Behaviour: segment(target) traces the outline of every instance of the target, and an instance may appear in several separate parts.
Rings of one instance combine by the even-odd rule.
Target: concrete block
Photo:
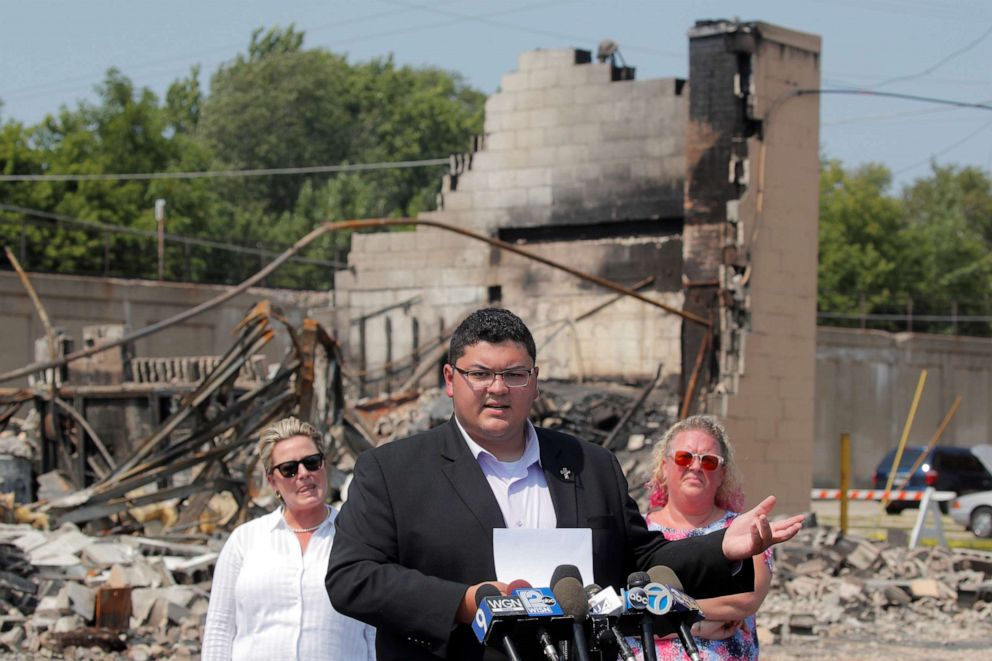
[[[536,186],[527,189],[527,202],[528,206],[550,206],[553,202],[552,186]]]
[[[568,68],[564,68],[559,71],[559,84],[564,86],[577,85],[585,85],[590,83],[611,84],[612,74],[610,64],[590,63],[589,64],[579,65]]]
[[[537,87],[539,88],[531,89],[514,93],[514,111],[527,111],[540,109],[544,109],[548,107],[547,98],[547,88]]]
[[[554,128],[546,128],[529,127],[520,129],[516,133],[516,147],[519,149],[527,149],[543,147],[553,143],[553,136]]]
[[[95,601],[95,590],[74,581],[67,581],[60,592],[68,598],[70,608],[88,623],[93,620]]]
[[[134,551],[131,547],[116,543],[93,543],[82,549],[82,556],[86,562],[92,566],[99,567],[107,567],[117,564],[126,564],[131,562],[135,556]]]
[[[549,108],[539,108],[537,109],[518,111],[514,117],[515,121],[514,128],[522,129],[533,128],[546,128],[558,125],[558,113],[557,109]]]
[[[590,160],[593,153],[589,145],[561,145],[554,148],[554,156],[556,162],[565,164],[579,162],[586,162]]]
[[[502,130],[492,133],[487,139],[486,149],[493,152],[511,150],[517,147],[517,141],[518,131],[510,130]],[[466,174],[475,174],[471,172],[467,172],[460,176],[458,184],[458,188],[463,190],[467,188],[472,188],[464,178]]]
[[[501,190],[517,186],[516,170],[500,170],[487,173],[486,184],[486,188],[490,190]]]
[[[510,111],[515,109],[516,98],[518,93],[503,92],[501,93],[496,93],[488,97],[485,103],[485,113],[487,117],[493,114],[500,112]]]
[[[148,617],[147,623],[151,626],[162,629],[170,623],[179,625],[182,619],[191,615],[190,611],[186,607],[163,598],[159,598],[155,602]]]
[[[604,84],[587,84],[579,86],[573,88],[573,102],[576,106],[589,107],[611,101],[616,102],[622,98],[622,95],[618,95],[617,88],[615,83],[608,83]]]
[[[517,92],[528,89],[528,78],[526,73],[516,72],[501,75],[500,82],[500,88],[501,92]]]
[[[524,168],[515,171],[515,185],[518,187],[543,186],[551,186],[551,170],[548,168]]]
[[[87,546],[96,541],[77,530],[69,530],[64,533],[49,537],[45,543],[32,549],[29,553],[29,557],[32,564],[42,564],[48,566],[59,565],[66,561]],[[74,561],[78,563],[78,558]]]
[[[344,289],[353,289],[355,286],[355,275],[353,272],[346,270],[335,271],[334,276],[334,289],[338,292]],[[339,304],[345,303],[339,300]]]
[[[486,290],[476,287],[446,287],[441,290],[446,304],[456,306],[467,306],[473,304],[482,305],[485,301]]]
[[[74,631],[84,626],[85,622],[79,615],[67,615],[58,618],[50,628],[51,631],[55,633],[64,633]]]
[[[559,85],[561,73],[570,69],[554,68],[544,68],[532,70],[527,72],[528,83],[527,85],[529,90],[543,90],[554,87]]]
[[[569,141],[574,144],[593,145],[597,150],[608,145],[602,130],[602,124],[593,122],[578,124],[568,127],[569,137]]]
[[[588,66],[586,65],[575,65],[575,49],[569,48],[565,49],[541,49],[525,52],[518,55],[517,65],[519,71],[549,68],[559,68],[577,66]]]
[[[569,87],[555,86],[544,90],[544,103],[546,107],[555,108],[571,107],[575,103],[574,92],[575,87]]]
[[[444,206],[446,210],[458,211],[472,208],[472,195],[470,191],[457,190],[445,195],[444,202]]]

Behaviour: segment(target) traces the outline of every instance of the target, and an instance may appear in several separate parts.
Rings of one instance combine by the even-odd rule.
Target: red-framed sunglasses
[[[724,463],[724,458],[713,454],[699,454],[683,450],[673,452],[670,456],[676,465],[685,468],[690,467],[697,458],[699,460],[701,468],[706,471],[714,471],[721,467]]]

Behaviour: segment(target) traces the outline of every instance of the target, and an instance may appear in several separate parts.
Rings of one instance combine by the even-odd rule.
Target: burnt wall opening
[[[499,239],[507,242],[524,244],[579,240],[586,240],[654,236],[658,237],[671,236],[680,236],[683,231],[683,217],[671,218],[601,222],[595,223],[529,227],[512,227],[500,228],[497,233]]]

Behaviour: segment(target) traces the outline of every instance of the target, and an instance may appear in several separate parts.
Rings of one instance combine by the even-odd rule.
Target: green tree
[[[987,315],[992,309],[992,210],[992,182],[985,173],[975,167],[935,166],[930,177],[917,180],[903,194],[908,223],[906,234],[909,247],[906,268],[906,289],[914,299],[914,312],[947,315],[954,308],[959,315]],[[969,324],[964,328],[973,332],[982,325]]]
[[[899,266],[904,246],[902,235],[905,225],[900,202],[886,194],[891,185],[891,175],[884,166],[872,163],[847,173],[838,161],[827,161],[821,164],[819,246],[819,304],[821,310],[835,312],[856,312],[864,308],[869,312],[879,304],[889,302],[900,287]]]
[[[821,311],[847,313],[885,313],[944,316],[992,314],[992,242],[989,229],[992,222],[992,180],[981,169],[933,166],[931,174],[915,181],[898,196],[890,194],[891,177],[886,167],[870,164],[847,172],[838,161],[825,161],[821,167],[819,286],[818,306]],[[984,322],[915,325],[914,330],[992,335],[992,324]],[[891,330],[905,330],[905,323],[895,322],[880,325]]]
[[[276,168],[332,164],[346,160],[353,131],[353,118],[349,110],[348,82],[349,70],[344,58],[322,50],[302,51],[302,35],[291,27],[285,30],[273,29],[264,34],[259,29],[253,33],[247,56],[239,55],[231,64],[222,66],[212,77],[210,95],[204,102],[199,126],[200,134],[225,166],[234,169]],[[293,210],[300,189],[309,178],[283,176],[224,181],[222,194],[233,203],[241,205],[260,204],[275,215]]]
[[[397,67],[391,57],[354,64],[324,49],[303,49],[303,35],[292,27],[254,32],[247,52],[212,77],[210,97],[204,102],[197,133],[227,169],[245,169],[418,160],[466,151],[472,135],[481,130],[485,95],[467,86],[458,75],[433,68]],[[294,240],[325,220],[409,216],[434,207],[442,168],[413,168],[283,177],[231,179],[218,184],[231,209],[228,225],[237,235],[268,246]],[[333,259],[349,239],[343,233],[319,242],[306,254],[322,259]],[[298,268],[295,275],[310,281],[316,267]]]
[[[195,78],[172,87],[187,94],[174,94],[169,110],[161,106],[155,94],[146,88],[138,88],[118,71],[112,68],[97,89],[98,103],[81,102],[74,110],[64,107],[32,128],[8,121],[0,134],[0,163],[5,171],[26,174],[58,173],[73,174],[134,173],[205,169],[214,157],[188,135],[197,100]],[[3,184],[0,193],[8,204],[109,225],[120,225],[146,231],[155,230],[154,201],[161,196],[168,200],[170,233],[196,233],[205,229],[219,202],[203,181],[156,180],[92,180],[76,182],[13,182]],[[22,231],[28,247],[22,256],[30,269],[39,270],[155,277],[156,242],[136,236],[84,228],[68,223],[44,223],[27,214],[5,214],[4,241],[19,245]],[[178,278],[191,260],[170,255],[170,274]]]

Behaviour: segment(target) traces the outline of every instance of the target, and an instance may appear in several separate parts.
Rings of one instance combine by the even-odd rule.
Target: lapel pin
[[[568,467],[564,467],[560,469],[560,473],[565,481],[572,481],[572,472]]]

